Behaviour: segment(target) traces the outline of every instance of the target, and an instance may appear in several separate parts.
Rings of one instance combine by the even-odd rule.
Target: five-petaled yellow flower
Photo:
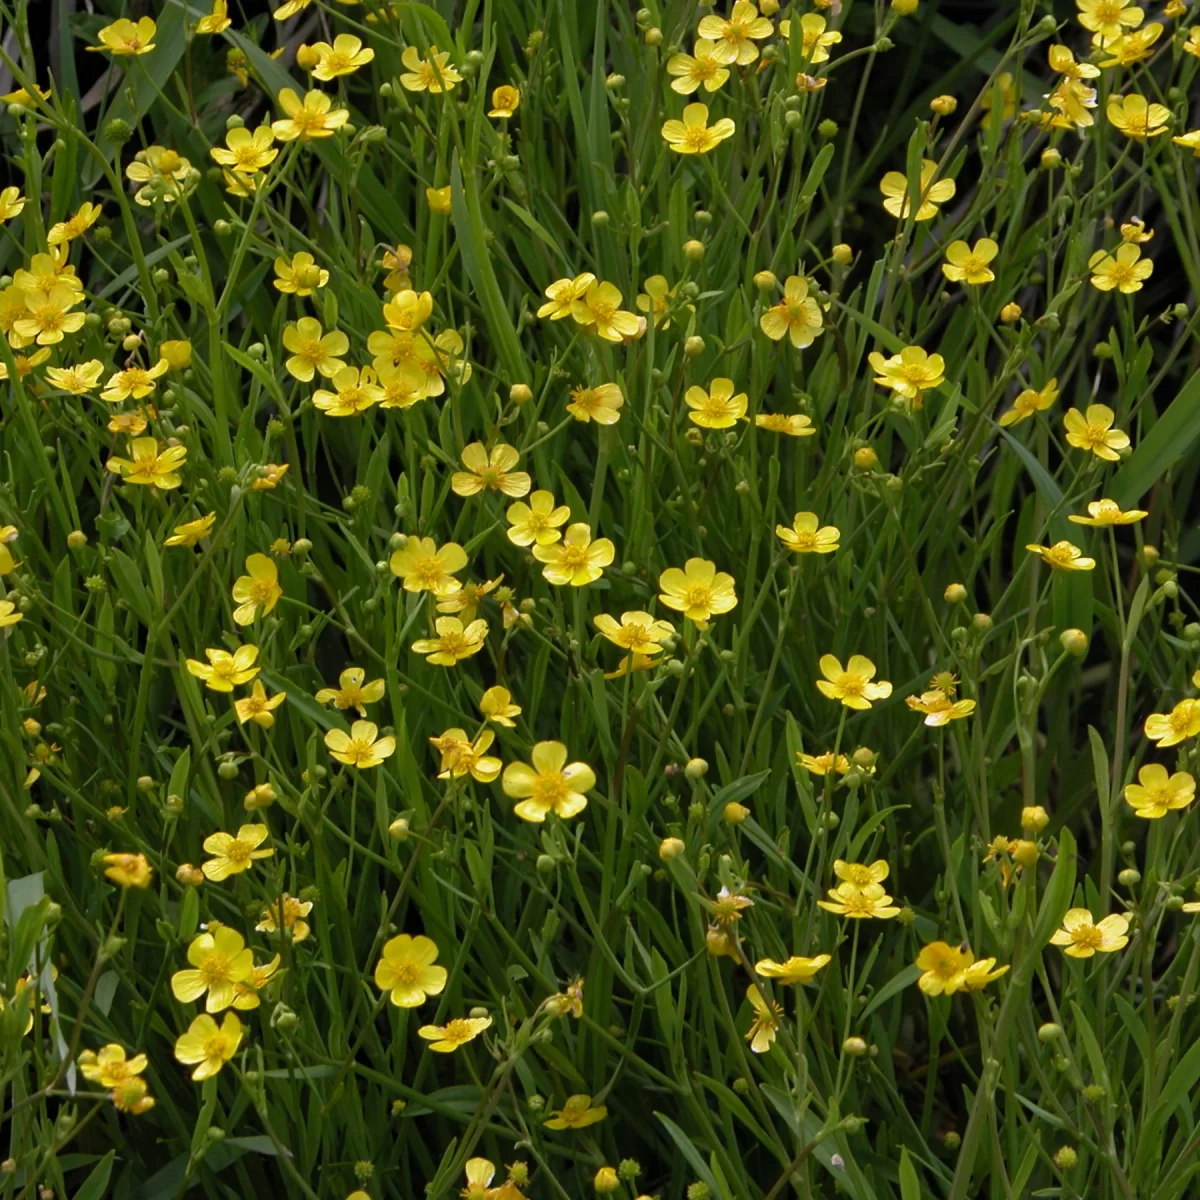
[[[519,89],[511,85],[501,85],[493,90],[491,98],[492,108],[488,111],[488,116],[493,119],[511,119],[520,104],[521,95]]]
[[[1088,516],[1070,514],[1067,519],[1073,523],[1088,526],[1104,526],[1127,525],[1137,523],[1149,515],[1147,511],[1133,509],[1123,512],[1117,503],[1109,498],[1087,503]]]
[[[495,724],[504,727],[515,728],[515,718],[521,714],[522,707],[512,702],[512,696],[508,689],[501,686],[493,686],[485,691],[480,700],[479,707],[485,718]]]
[[[1061,540],[1049,547],[1038,544],[1027,544],[1026,549],[1040,557],[1047,565],[1054,569],[1072,571],[1085,571],[1095,569],[1095,560],[1082,554],[1080,548],[1065,540]]]
[[[430,1042],[430,1050],[442,1053],[451,1053],[472,1040],[491,1026],[493,1019],[489,1016],[481,1018],[455,1018],[443,1026],[431,1025],[422,1026],[418,1030],[418,1036]]]
[[[616,343],[628,337],[636,336],[640,328],[638,319],[634,313],[621,309],[622,294],[612,283],[595,281],[589,285],[580,298],[574,299],[571,306],[571,315],[577,323],[592,330],[605,340]]]
[[[148,1065],[148,1056],[142,1052],[128,1058],[124,1047],[115,1043],[108,1043],[97,1052],[86,1050],[79,1055],[79,1071],[87,1080],[108,1088],[112,1088],[143,1073]]]
[[[999,250],[997,242],[985,237],[978,239],[973,249],[967,242],[959,240],[950,243],[946,250],[946,261],[941,267],[944,277],[950,281],[976,286],[992,282],[995,276],[989,265],[995,258]]]
[[[428,997],[440,994],[445,987],[448,976],[446,968],[436,965],[439,950],[433,940],[423,935],[399,934],[385,943],[381,957],[374,970],[375,985],[388,994],[392,1004],[404,1008],[414,1008],[424,1003]]]
[[[236,127],[227,131],[225,138],[226,147],[213,147],[209,154],[217,163],[243,175],[252,175],[269,165],[278,155],[279,151],[275,144],[275,135],[269,125],[262,125],[252,131],[245,127]]]
[[[231,692],[234,686],[248,682],[256,677],[261,669],[256,663],[258,655],[258,646],[247,644],[239,647],[233,653],[217,648],[208,648],[204,651],[209,662],[205,664],[193,659],[186,660],[186,667],[190,674],[204,681],[209,690],[221,692]]]
[[[751,1006],[753,1014],[752,1022],[745,1036],[750,1043],[750,1048],[753,1053],[765,1053],[774,1042],[784,1015],[783,1006],[775,1001],[768,1001],[757,986],[752,985],[747,989],[746,997]]]
[[[462,778],[469,775],[480,783],[492,783],[499,775],[503,764],[500,759],[487,754],[495,739],[495,733],[489,729],[482,731],[473,743],[462,728],[456,727],[446,730],[441,736],[429,739],[431,744],[440,754],[439,779]]]
[[[360,717],[366,718],[366,704],[377,702],[384,696],[386,688],[385,681],[381,678],[365,684],[366,674],[362,668],[348,667],[340,674],[337,688],[326,687],[319,690],[315,697],[318,703],[325,704],[332,702],[340,711],[355,707]]]
[[[664,641],[674,636],[675,628],[671,623],[654,617],[647,612],[635,610],[622,613],[619,623],[612,615],[601,613],[592,620],[596,628],[606,640],[619,647],[634,654],[651,657],[662,653]]]
[[[349,34],[338,34],[332,44],[322,41],[313,44],[311,50],[316,54],[318,61],[312,72],[314,78],[326,82],[351,74],[370,63],[374,57],[374,50],[364,47],[360,38]]]
[[[682,120],[674,119],[666,121],[662,127],[662,135],[670,150],[681,155],[696,155],[709,153],[737,131],[735,123],[730,117],[720,118],[711,126],[707,125],[709,109],[704,103],[688,104],[684,109]]]
[[[871,884],[861,887],[844,882],[829,890],[828,899],[818,901],[818,906],[833,913],[852,919],[887,919],[897,916],[901,910],[892,903],[892,898],[880,884]]]
[[[771,21],[761,15],[755,4],[744,0],[737,0],[727,18],[709,14],[701,19],[698,26],[698,34],[717,43],[719,56],[724,63],[744,66],[758,59],[759,49],[753,42],[771,37],[774,28]]]
[[[325,378],[332,378],[346,366],[341,356],[349,350],[349,340],[346,334],[336,329],[324,334],[320,321],[311,317],[303,317],[295,323],[285,326],[281,338],[284,348],[292,353],[284,365],[289,374],[302,382],[311,382],[317,372]]]
[[[995,968],[995,957],[977,961],[969,946],[953,947],[944,942],[939,941],[924,946],[918,955],[915,965],[923,971],[917,982],[921,991],[930,996],[953,995],[958,992],[981,990],[1010,969],[1007,965]]]
[[[1051,944],[1062,946],[1066,955],[1077,958],[1090,958],[1096,953],[1110,953],[1121,949],[1128,944],[1129,917],[1122,914],[1111,914],[1094,923],[1090,910],[1083,908],[1072,908],[1064,915],[1062,927],[1051,936]]]
[[[759,322],[762,332],[776,342],[787,336],[795,349],[803,349],[810,345],[823,331],[823,315],[817,301],[809,295],[809,282],[804,276],[792,275],[785,280],[783,299],[763,313]]]
[[[722,87],[729,77],[727,52],[721,44],[709,38],[699,37],[695,43],[692,54],[677,53],[667,61],[667,73],[672,76],[671,88],[678,93],[689,96],[703,86],[706,91],[713,92]]]
[[[1118,461],[1120,457],[1118,452],[1130,446],[1130,440],[1127,434],[1113,427],[1115,412],[1104,404],[1091,404],[1083,414],[1073,407],[1063,416],[1067,442],[1073,447],[1089,451],[1104,461]]]
[[[573,304],[582,298],[596,281],[595,274],[585,272],[573,278],[563,278],[552,283],[544,290],[548,301],[541,305],[537,311],[537,317],[553,320],[560,320],[573,315]]]
[[[440,52],[435,45],[430,47],[428,59],[422,59],[416,46],[407,46],[401,57],[402,63],[407,70],[400,75],[401,85],[407,90],[415,92],[427,91],[433,95],[451,91],[463,78],[450,63],[449,52]]]
[[[701,628],[705,628],[710,617],[731,611],[737,603],[734,579],[730,574],[716,571],[714,562],[696,557],[686,560],[684,569],[672,567],[663,571],[659,578],[659,601],[669,608],[678,611]]]
[[[1040,389],[1023,389],[1014,400],[1013,407],[999,417],[998,424],[1002,427],[1008,427],[1024,421],[1039,411],[1044,411],[1050,408],[1058,397],[1057,378],[1052,378]]]
[[[1148,102],[1144,96],[1135,93],[1127,96],[1109,95],[1105,114],[1112,125],[1131,140],[1142,141],[1167,133],[1171,111],[1162,104]]]
[[[938,164],[931,160],[923,159],[919,184],[919,205],[913,219],[918,222],[930,220],[938,214],[940,206],[953,198],[956,193],[956,183],[951,179],[934,180]],[[904,174],[898,171],[892,171],[885,174],[880,183],[880,190],[884,197],[884,208],[892,215],[900,219],[908,218],[911,210],[911,202],[908,192],[908,182]]]
[[[302,100],[293,88],[283,88],[276,98],[286,117],[273,121],[271,128],[278,141],[307,140],[331,137],[335,131],[345,125],[349,119],[349,110],[342,108],[333,108],[333,100],[328,94],[314,90],[308,91]]]
[[[843,36],[839,31],[827,31],[827,22],[825,17],[814,13],[806,13],[800,19],[802,42],[802,57],[811,64],[818,64],[829,60],[829,47],[841,43]],[[786,19],[779,24],[779,31],[784,40],[790,40],[791,21]]]
[[[231,1006],[234,998],[234,985],[249,978],[253,967],[253,952],[246,947],[242,936],[229,926],[221,925],[211,931],[202,933],[193,939],[188,948],[187,957],[192,969],[179,970],[171,978],[171,991],[180,1002],[189,1003],[207,994],[205,1009],[209,1013],[217,1013]]]
[[[126,18],[121,18],[99,30],[97,34],[101,44],[97,46],[86,47],[90,51],[107,52],[117,56],[140,56],[148,53],[155,48],[156,22],[148,16],[143,16],[136,23]]]
[[[428,663],[452,668],[460,661],[477,653],[483,649],[488,631],[487,621],[480,619],[471,620],[466,626],[458,617],[438,617],[435,622],[436,637],[419,639],[412,644],[413,652],[425,655]]]
[[[822,954],[814,957],[792,956],[782,962],[777,962],[770,959],[762,959],[755,963],[755,970],[758,975],[773,980],[782,985],[796,985],[810,983],[819,971],[831,961],[829,954]]]
[[[233,619],[236,624],[243,626],[251,624],[258,616],[271,613],[284,593],[278,582],[278,570],[276,564],[266,555],[257,553],[249,556],[244,562],[248,573],[238,578],[233,585],[232,599],[239,604],[233,613]]]
[[[175,1059],[184,1064],[195,1067],[191,1078],[196,1081],[202,1081],[215,1075],[235,1056],[245,1031],[240,1020],[234,1012],[226,1012],[220,1027],[208,1013],[197,1016],[184,1034],[177,1039],[174,1050]]]
[[[146,889],[152,880],[153,870],[145,855],[140,853],[125,853],[115,852],[104,855],[105,876],[118,886],[123,888],[136,887],[140,889]]]
[[[920,346],[908,346],[898,354],[886,359],[877,351],[871,352],[868,357],[869,364],[876,373],[875,382],[890,389],[895,395],[906,401],[916,410],[923,406],[924,392],[940,386],[945,380],[944,372],[945,364],[940,354],[929,354]]]
[[[281,691],[269,697],[261,680],[255,679],[249,696],[243,697],[234,701],[234,710],[240,725],[250,720],[260,727],[266,729],[272,728],[275,722],[274,710],[284,703],[288,693]]]
[[[531,493],[527,504],[519,501],[508,507],[506,514],[509,525],[506,536],[513,544],[524,547],[535,544],[547,546],[559,541],[562,535],[559,528],[570,519],[570,510],[569,506],[556,506],[553,494],[545,489]]]
[[[439,598],[461,588],[461,583],[453,576],[467,566],[467,555],[459,544],[451,542],[438,548],[433,539],[428,537],[409,537],[405,546],[392,554],[389,561],[391,573],[400,579],[405,590],[411,592],[429,591]]]
[[[839,548],[840,530],[833,525],[819,526],[819,519],[815,513],[807,512],[795,513],[792,526],[777,525],[775,532],[785,548],[794,553],[812,553],[825,554],[834,552]]]
[[[941,689],[933,688],[918,696],[909,696],[905,698],[906,705],[910,710],[924,714],[924,724],[931,727],[941,727],[953,720],[962,719],[972,714],[976,707],[976,701],[972,699],[953,700]]]
[[[602,425],[613,425],[620,419],[620,411],[624,403],[624,398],[619,385],[612,383],[605,383],[590,387],[579,387],[572,390],[571,401],[566,404],[566,409],[578,421],[585,423],[592,421]]]
[[[501,784],[506,795],[519,801],[514,807],[514,814],[527,822],[542,823],[551,811],[564,820],[577,815],[587,807],[587,793],[595,787],[596,779],[593,770],[582,762],[567,763],[567,747],[559,741],[544,741],[534,745],[531,753],[532,765],[521,762],[510,763],[504,770]]]
[[[494,490],[510,497],[523,497],[530,491],[531,477],[525,472],[511,470],[519,460],[519,452],[510,445],[501,442],[488,451],[481,442],[473,442],[464,447],[460,458],[466,471],[454,473],[451,478],[451,488],[456,494],[466,497],[475,495],[485,490]]]
[[[584,1128],[604,1119],[608,1113],[605,1105],[592,1106],[590,1094],[575,1094],[568,1098],[561,1109],[550,1113],[549,1118],[544,1123],[544,1128],[555,1130],[576,1129]]]
[[[317,265],[313,255],[305,250],[294,254],[290,260],[282,256],[276,257],[273,265],[275,277],[274,286],[282,293],[296,295],[302,297],[310,295],[317,289],[323,288],[328,282],[330,276],[328,270]]]
[[[844,669],[838,657],[825,653],[818,662],[824,679],[816,681],[816,686],[826,698],[838,701],[846,707],[856,710],[865,710],[871,708],[873,702],[890,697],[893,685],[887,681],[873,682],[877,669],[871,660],[860,654],[852,655]]]
[[[353,722],[349,735],[342,729],[332,729],[325,734],[324,741],[334,759],[344,764],[360,769],[378,766],[395,752],[396,740],[393,736],[378,737],[378,725],[364,719]]]
[[[1154,267],[1153,260],[1141,258],[1141,251],[1139,245],[1125,242],[1112,254],[1102,250],[1097,251],[1088,259],[1088,268],[1092,273],[1090,279],[1091,285],[1101,291],[1117,290],[1122,294],[1133,294],[1141,289],[1145,280],[1152,274]]]
[[[1137,784],[1127,784],[1124,790],[1124,798],[1139,818],[1156,819],[1163,817],[1167,812],[1184,809],[1194,801],[1196,786],[1194,776],[1185,770],[1170,774],[1162,764],[1153,763],[1142,766],[1139,772]]]
[[[1145,15],[1142,9],[1133,5],[1126,6],[1119,0],[1076,0],[1076,6],[1079,11],[1078,20],[1082,26],[1093,34],[1093,40],[1096,45],[1103,47],[1120,38],[1127,29],[1136,28],[1141,25]]]
[[[737,422],[745,417],[748,401],[746,393],[735,393],[735,385],[731,379],[720,377],[712,380],[707,391],[699,386],[689,387],[684,396],[685,405],[691,410],[688,415],[693,423],[703,428],[714,429],[732,428]]]
[[[1168,748],[1200,733],[1200,701],[1193,699],[1182,699],[1167,714],[1152,714],[1145,720],[1144,731],[1148,739],[1158,743],[1161,748]]]
[[[358,416],[384,399],[384,391],[378,384],[375,371],[369,367],[358,368],[347,366],[338,370],[331,378],[332,391],[320,388],[312,394],[312,405],[331,417],[342,418]]]
[[[246,872],[254,861],[272,856],[274,852],[273,848],[259,849],[269,836],[268,826],[262,824],[247,824],[239,827],[236,836],[223,832],[218,832],[207,837],[202,844],[205,851],[215,856],[202,864],[202,871],[209,880],[219,882],[232,875]]]
[[[600,579],[605,567],[611,565],[615,556],[615,548],[610,539],[602,538],[592,539],[590,526],[582,522],[569,525],[561,541],[550,544],[533,543],[532,554],[543,566],[543,575],[550,583],[561,586],[583,587]]]

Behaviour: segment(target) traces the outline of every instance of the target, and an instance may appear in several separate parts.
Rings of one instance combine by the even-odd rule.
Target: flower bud
[[[88,542],[87,536],[82,530],[72,530],[67,537],[67,545],[72,550],[80,550],[87,546]]]
[[[249,811],[253,811],[267,807],[276,800],[277,795],[273,786],[268,782],[257,785],[246,793],[243,800],[244,807]]]
[[[1020,305],[1014,302],[1009,302],[1003,306],[999,314],[1001,322],[1008,324],[1014,324],[1022,317],[1022,309]]]
[[[1043,1023],[1038,1029],[1037,1034],[1040,1041],[1047,1044],[1051,1043],[1062,1037],[1064,1032],[1061,1026],[1055,1023]]]
[[[607,227],[610,222],[610,214],[605,210],[598,210],[592,213],[591,222],[594,227],[600,228]]]
[[[705,247],[703,243],[694,239],[690,239],[684,243],[682,248],[685,258],[692,262],[697,262],[703,260],[705,253]]]
[[[696,357],[703,353],[705,349],[705,343],[703,338],[697,335],[692,335],[685,340],[684,347],[684,352],[687,357]]]
[[[1029,834],[1036,834],[1045,829],[1050,819],[1048,812],[1042,805],[1024,807],[1021,812],[1020,819],[1023,831]]]
[[[685,850],[685,843],[679,837],[669,837],[661,840],[658,852],[660,859],[664,861],[670,861],[680,856]]]
[[[1041,165],[1044,169],[1056,169],[1062,165],[1062,155],[1058,149],[1051,147],[1043,150],[1040,161]]]
[[[955,1130],[948,1130],[942,1137],[943,1144],[948,1150],[953,1151],[958,1149],[961,1144],[961,1137]]]
[[[975,614],[972,620],[972,624],[976,631],[982,633],[989,632],[993,627],[994,622],[989,614],[980,612]]]
[[[1012,844],[1011,851],[1014,861],[1026,867],[1031,867],[1037,862],[1040,853],[1036,843],[1026,840],[1018,840]]]
[[[708,763],[703,759],[696,757],[689,760],[685,767],[685,776],[690,780],[694,781],[699,779],[706,775],[708,770]]]
[[[842,1045],[842,1049],[845,1054],[856,1057],[861,1056],[867,1052],[868,1048],[868,1044],[862,1037],[852,1036],[846,1038]]]
[[[1136,868],[1124,868],[1118,875],[1118,881],[1123,887],[1130,888],[1135,887],[1141,880],[1141,874]]]
[[[765,292],[771,291],[778,286],[778,280],[775,274],[768,270],[761,270],[754,275],[753,280],[755,287],[759,290]]]
[[[833,246],[831,252],[831,256],[834,262],[840,265],[847,265],[853,260],[853,251],[851,245],[844,243],[838,243]]]
[[[726,822],[733,825],[739,824],[746,820],[750,814],[750,810],[743,805],[735,801],[731,801],[724,806],[723,813],[723,817]]]
[[[555,859],[551,855],[543,854],[538,856],[536,863],[536,868],[539,873],[543,875],[548,875],[553,873],[556,867]]]
[[[824,119],[818,124],[817,129],[818,135],[825,140],[831,140],[837,136],[839,129],[837,123],[830,119]]]
[[[191,864],[186,863],[180,865],[176,872],[176,878],[178,882],[186,886],[199,886],[204,880],[203,871]]]
[[[967,597],[967,591],[964,585],[960,583],[952,583],[945,588],[944,595],[944,600],[948,603],[956,604],[964,602]]]
[[[602,1166],[596,1173],[593,1183],[594,1189],[597,1194],[608,1194],[617,1190],[620,1185],[620,1181],[616,1169],[610,1166]]]
[[[1059,637],[1060,644],[1065,652],[1075,657],[1081,657],[1087,653],[1089,641],[1087,636],[1082,630],[1075,628],[1069,628],[1061,633]]]
[[[898,15],[903,16],[910,15],[917,11],[919,0],[891,0],[891,7]]]
[[[646,45],[653,47],[659,46],[663,40],[663,35],[662,30],[656,27],[652,27],[645,30],[644,39]]]
[[[533,398],[533,393],[528,384],[521,383],[510,386],[509,396],[510,402],[515,405],[519,406],[529,403]]]
[[[933,98],[930,103],[931,110],[936,114],[942,116],[948,116],[954,113],[958,106],[958,102],[955,97],[948,95],[940,95]]]
[[[405,818],[398,818],[388,825],[388,832],[390,837],[397,841],[403,841],[407,840],[409,833],[409,821]]]
[[[878,457],[875,451],[869,446],[865,446],[857,449],[854,454],[853,458],[854,464],[858,469],[866,470],[874,468],[878,463]]]
[[[1068,1170],[1074,1167],[1078,1161],[1078,1155],[1074,1148],[1067,1146],[1063,1146],[1055,1153],[1053,1161],[1060,1170]]]

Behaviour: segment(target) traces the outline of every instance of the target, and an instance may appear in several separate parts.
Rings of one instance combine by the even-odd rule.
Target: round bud
[[[1060,644],[1065,652],[1075,657],[1081,657],[1086,654],[1089,642],[1087,635],[1081,630],[1076,628],[1069,628],[1061,633],[1059,637]]]
[[[232,226],[226,219],[218,219],[213,226],[214,233],[223,237],[232,234]]]
[[[1058,1149],[1054,1156],[1054,1163],[1061,1170],[1069,1170],[1077,1165],[1078,1157],[1076,1150],[1069,1146],[1063,1146]]]
[[[851,246],[846,243],[837,243],[832,247],[831,256],[834,262],[840,265],[846,265],[850,264],[853,258],[853,251]]]
[[[950,95],[943,94],[935,97],[931,100],[930,105],[931,110],[937,115],[942,116],[948,116],[954,113],[958,106],[958,102],[956,98]]]
[[[903,16],[910,15],[917,11],[919,0],[891,0],[891,7],[898,15]]]
[[[1044,830],[1049,823],[1050,817],[1047,811],[1042,805],[1024,807],[1021,812],[1020,819],[1023,831],[1029,834],[1035,834]]]
[[[992,629],[994,622],[990,615],[986,613],[976,613],[972,619],[972,625],[978,632],[985,633]]]
[[[521,383],[511,385],[509,393],[509,398],[512,403],[519,406],[529,403],[533,398],[533,393],[531,388],[527,384]]]
[[[1113,354],[1112,347],[1106,342],[1102,342],[1095,345],[1093,349],[1093,353],[1094,357],[1103,361],[1111,360]]]
[[[1010,324],[1014,324],[1019,321],[1022,315],[1022,309],[1020,305],[1014,302],[1009,302],[1003,306],[1000,312],[1000,319],[1003,323]]]
[[[726,822],[733,825],[739,824],[746,820],[750,815],[750,810],[743,805],[735,801],[731,801],[725,805],[723,812],[723,817]]]
[[[647,45],[653,47],[659,46],[663,40],[663,35],[662,30],[656,27],[651,27],[646,30],[644,36],[644,40]]]
[[[409,821],[405,818],[398,818],[389,824],[388,829],[389,836],[395,840],[403,842],[409,837]]]
[[[555,871],[556,865],[554,858],[548,854],[543,854],[538,856],[536,863],[536,867],[539,873],[545,875],[551,874]]]
[[[626,81],[624,76],[618,73],[613,73],[607,76],[605,83],[607,89],[614,91],[618,90],[623,87]]]
[[[608,1194],[617,1190],[621,1186],[616,1169],[610,1166],[602,1166],[596,1173],[593,1182],[594,1189],[597,1194]]]
[[[1012,844],[1011,851],[1013,859],[1022,866],[1031,867],[1037,863],[1040,853],[1036,843],[1028,840],[1018,840]]]
[[[694,781],[699,779],[706,775],[708,770],[708,763],[704,760],[695,756],[687,762],[684,773],[688,779]]]
[[[952,583],[946,587],[943,595],[944,599],[947,603],[957,604],[965,601],[967,597],[967,591],[964,585],[960,583]]]
[[[825,140],[831,140],[837,136],[839,129],[837,123],[830,119],[825,119],[818,124],[817,131],[820,137]]]
[[[598,210],[592,213],[591,222],[594,227],[601,228],[608,226],[610,219],[609,213],[604,210]]]
[[[1135,887],[1141,880],[1141,874],[1136,868],[1124,868],[1118,875],[1118,881],[1123,887],[1130,888]]]
[[[769,270],[761,270],[754,275],[753,280],[755,287],[759,290],[765,292],[771,291],[778,286],[778,280],[775,274]]]
[[[1063,161],[1061,153],[1058,149],[1051,147],[1043,151],[1041,156],[1040,163],[1044,169],[1055,169],[1061,166]]]
[[[67,537],[67,544],[70,549],[75,551],[80,550],[86,547],[88,543],[87,535],[82,530],[72,530]]]
[[[677,837],[669,837],[661,840],[658,852],[660,859],[664,861],[670,861],[682,855],[686,849],[684,841]]]
[[[1047,1044],[1051,1043],[1063,1036],[1063,1030],[1061,1026],[1055,1023],[1048,1023],[1041,1024],[1037,1032],[1039,1040]]]
[[[856,1036],[852,1036],[846,1038],[843,1042],[842,1047],[843,1053],[856,1057],[861,1056],[867,1052],[868,1048],[868,1044],[863,1038]]]
[[[857,449],[854,453],[853,460],[856,467],[862,470],[868,470],[874,468],[878,463],[878,457],[875,451],[869,446],[864,446]]]
[[[692,262],[697,262],[703,260],[705,253],[705,247],[703,243],[694,239],[690,239],[684,243],[682,248],[685,258]]]
[[[703,353],[705,349],[705,343],[703,338],[697,335],[692,335],[685,340],[684,347],[684,352],[687,357],[696,357]]]

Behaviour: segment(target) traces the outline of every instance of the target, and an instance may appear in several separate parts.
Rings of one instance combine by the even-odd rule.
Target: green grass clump
[[[1200,246],[1191,94],[1200,57],[1196,5],[869,3],[493,0],[128,3],[1,0],[5,189],[0,194],[0,998],[0,1197],[295,1196],[768,1200],[793,1196],[1181,1199],[1200,1187],[1196,737],[1200,730],[1200,616],[1185,584],[1197,568]]]

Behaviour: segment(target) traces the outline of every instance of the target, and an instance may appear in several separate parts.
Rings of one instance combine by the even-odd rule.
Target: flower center
[[[553,807],[566,798],[570,790],[568,782],[561,772],[539,776],[534,786],[533,799],[536,804],[548,807]]]
[[[228,847],[225,853],[225,857],[231,861],[237,863],[246,862],[250,860],[252,848],[249,844],[238,839],[234,839]]]
[[[561,565],[572,569],[578,569],[587,565],[588,561],[588,547],[567,545],[562,548],[560,554]]]
[[[227,979],[229,962],[226,956],[215,953],[208,956],[198,969],[206,985],[210,987]]]
[[[849,673],[845,673],[838,679],[837,684],[844,693],[852,696],[861,695],[864,689],[866,681]],[[857,879],[851,877],[850,881],[858,883]],[[871,882],[869,878],[863,882]]]
[[[1074,557],[1069,550],[1055,546],[1048,549],[1045,556],[1050,563],[1055,566],[1064,566],[1070,563]]]
[[[1119,286],[1125,285],[1134,281],[1134,273],[1132,265],[1114,260],[1113,265],[1109,268],[1108,273],[1110,279]]]
[[[468,647],[467,638],[463,634],[451,633],[440,638],[440,648],[441,652],[457,657],[463,656]]]
[[[412,987],[417,981],[419,973],[419,967],[415,962],[405,961],[394,967],[394,975],[398,985]]]
[[[327,56],[326,63],[326,69],[330,72],[343,72],[349,70],[352,66],[350,56],[344,53],[336,51]]]
[[[1088,924],[1079,927],[1072,932],[1072,937],[1076,945],[1094,949],[1098,949],[1102,943],[1103,937],[1101,932],[1096,926]]]
[[[433,589],[441,579],[443,574],[440,562],[434,557],[429,557],[420,561],[416,566],[413,572],[420,584],[427,589]]]
[[[708,145],[708,129],[703,126],[688,126],[685,130],[684,143],[696,151],[702,151]]]
[[[686,590],[683,597],[688,608],[700,608],[707,609],[711,602],[712,596],[711,589],[706,585],[695,585]]]

